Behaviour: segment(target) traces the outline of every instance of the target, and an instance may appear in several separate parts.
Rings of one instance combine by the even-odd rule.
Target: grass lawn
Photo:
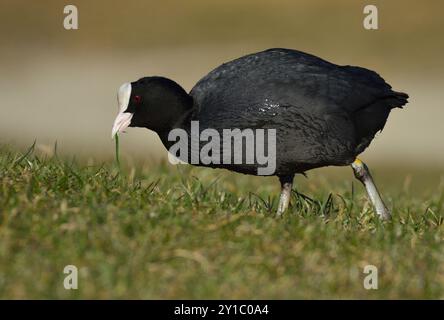
[[[443,227],[444,188],[439,171],[429,175],[430,181],[415,181],[426,174],[419,170],[409,175],[404,170],[374,169],[374,175],[393,214],[392,222],[380,222],[374,215],[361,185],[355,180],[350,168],[320,170],[309,172],[309,180],[299,175],[291,209],[282,219],[275,218],[279,186],[276,178],[250,177],[225,171],[163,164],[149,164],[129,166],[119,171],[113,163],[76,162],[68,159],[21,154],[2,147],[0,154],[0,298],[197,298],[210,299],[227,298],[280,299],[303,298],[444,298],[444,231]],[[65,265],[76,265],[79,271],[78,290],[64,290]],[[378,269],[378,290],[366,290],[363,286],[365,265],[375,265]],[[329,170],[337,171],[337,177],[323,174]]]

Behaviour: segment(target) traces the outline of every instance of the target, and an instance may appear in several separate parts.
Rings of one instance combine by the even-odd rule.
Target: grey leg
[[[291,196],[291,193],[294,175],[293,176],[289,176],[279,177],[281,185],[281,191],[279,203],[277,212],[277,216],[280,216],[287,210]]]
[[[391,215],[389,211],[385,205],[375,184],[373,180],[369,170],[365,163],[358,159],[356,159],[351,165],[353,169],[355,177],[362,182],[366,189],[369,197],[374,207],[376,212],[381,219],[386,220],[390,219]]]

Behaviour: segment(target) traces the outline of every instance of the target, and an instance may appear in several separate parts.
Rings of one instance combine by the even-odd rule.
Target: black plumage
[[[227,128],[252,129],[264,129],[273,128],[277,130],[276,141],[277,154],[275,176],[289,177],[313,168],[331,165],[349,165],[367,148],[377,132],[383,129],[391,109],[402,106],[407,103],[408,94],[394,91],[376,72],[361,67],[336,65],[315,56],[295,50],[276,48],[244,56],[219,66],[199,81],[188,95],[175,81],[160,77],[147,77],[131,83],[132,89],[131,96],[140,95],[142,107],[130,100],[126,112],[134,113],[130,126],[146,127],[157,132],[165,146],[169,148],[173,142],[168,141],[168,132],[174,128],[182,128],[189,131],[191,120],[199,120],[200,129],[213,128],[220,131]],[[210,167],[221,167],[248,174],[257,174],[257,165],[236,164],[226,165],[209,164]]]

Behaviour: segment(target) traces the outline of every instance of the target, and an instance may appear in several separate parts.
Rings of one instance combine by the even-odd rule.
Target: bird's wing
[[[381,129],[388,115],[387,111],[372,114],[379,119],[367,127],[366,120],[356,116],[363,110],[378,108],[388,102],[387,97],[392,97],[394,93],[386,82],[374,72],[363,68],[347,66],[338,66],[314,56],[293,50],[285,49],[271,49],[240,58],[224,64],[214,70],[197,83],[190,93],[195,101],[194,117],[207,127],[218,128],[278,128],[286,141],[286,145],[293,147],[295,154],[302,161],[314,161],[322,156],[326,162],[348,156],[366,135],[373,137],[375,128]]]
[[[338,66],[315,56],[294,50],[286,49],[271,49],[245,56],[221,65],[212,71],[198,82],[190,93],[196,101],[196,106],[199,110],[205,108],[215,112],[219,109],[224,112],[248,108],[268,102],[299,106],[306,108],[317,106],[323,108],[333,108],[337,106],[348,112],[352,112],[369,105],[381,98],[393,95],[391,88],[377,73],[364,68],[349,66]]]

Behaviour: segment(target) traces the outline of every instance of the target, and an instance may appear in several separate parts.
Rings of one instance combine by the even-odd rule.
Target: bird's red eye
[[[140,95],[135,95],[133,98],[133,102],[136,104],[140,104],[140,103],[142,99]]]

